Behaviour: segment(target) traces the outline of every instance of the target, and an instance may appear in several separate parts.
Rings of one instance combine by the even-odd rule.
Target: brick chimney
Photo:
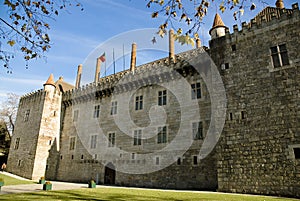
[[[136,43],[133,43],[132,45],[131,60],[130,71],[133,72],[135,71],[136,63],[136,50],[137,46]]]
[[[76,81],[75,88],[79,88],[80,86],[81,77],[82,71],[82,64],[78,65],[78,68]]]
[[[172,62],[175,63],[175,54],[174,39],[174,33],[173,29],[170,29],[169,32],[169,63],[171,64]]]
[[[95,77],[94,82],[97,84],[99,80],[100,74],[101,60],[99,56],[97,59],[96,66]]]

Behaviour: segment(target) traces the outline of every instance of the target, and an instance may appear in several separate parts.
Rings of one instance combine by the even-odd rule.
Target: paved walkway
[[[6,186],[4,185],[1,189],[0,195],[1,194],[22,193],[29,192],[35,192],[42,191],[43,185],[41,184],[25,184],[23,185],[14,185]],[[69,190],[83,188],[87,188],[88,186],[88,184],[84,184],[72,183],[63,182],[51,181],[52,185],[52,190]],[[29,180],[6,172],[1,172],[0,175],[3,174],[7,175],[8,176],[23,180]]]

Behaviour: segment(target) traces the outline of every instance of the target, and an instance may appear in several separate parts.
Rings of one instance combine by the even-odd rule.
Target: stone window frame
[[[112,115],[116,115],[117,114],[118,102],[116,101],[111,101],[111,109],[110,114]]]
[[[94,134],[96,135],[91,135],[90,142],[90,149],[96,149],[97,147],[97,142],[98,138],[97,140],[98,136],[99,135]]]
[[[199,121],[195,121],[191,122],[191,126],[192,130],[193,140],[203,140],[204,138],[204,122],[200,120]],[[201,123],[201,135],[198,134],[199,130],[199,126]],[[196,130],[195,125],[198,124],[197,131],[197,133],[195,133],[195,128]]]
[[[159,144],[164,144],[168,143],[168,132],[169,128],[168,130],[168,125],[161,125],[163,126],[158,126],[157,128],[157,132],[156,143]],[[166,129],[165,133],[163,132],[162,134],[161,131],[164,131],[160,129],[164,129],[165,127]],[[162,137],[164,136],[162,136],[160,139],[160,135],[163,135],[165,134],[165,138]],[[165,142],[164,140],[162,139],[165,139]]]
[[[161,162],[160,156],[155,156],[154,159],[154,164],[158,166],[162,163]]]
[[[16,139],[14,147],[15,150],[19,149],[20,141],[20,137],[16,138]]]
[[[142,144],[142,138],[143,134],[142,129],[137,129],[133,131],[133,145],[136,146],[141,146]]]
[[[100,117],[100,113],[101,109],[100,111],[101,105],[99,104],[95,105],[94,106],[93,118],[99,118]]]
[[[29,121],[30,111],[30,109],[27,109],[25,112],[24,118],[24,122],[25,122]]]
[[[294,151],[295,148],[300,148],[300,144],[291,144],[293,145],[288,145],[288,159],[289,159],[295,162],[298,161],[300,161],[300,159],[296,159]]]
[[[168,101],[168,93],[167,89],[161,89],[163,90],[158,90],[157,93],[157,100],[158,102],[157,101],[158,106],[162,106],[167,105]]]
[[[77,122],[79,117],[79,109],[74,109],[73,112],[73,122]]]
[[[195,81],[190,84],[191,90],[190,89],[191,95],[191,100],[199,100],[203,99],[203,87],[202,89],[203,84],[200,80],[196,80],[198,81]],[[197,87],[197,85],[198,84],[201,86]],[[197,92],[199,91],[200,93]],[[200,95],[199,97],[197,96]]]
[[[111,131],[113,132],[108,132],[107,137],[108,141],[108,145],[106,145],[110,148],[112,148],[116,146],[116,132]]]
[[[70,151],[74,151],[76,148],[76,136],[70,136],[69,141],[69,149]]]
[[[281,43],[274,45],[269,48],[270,54],[271,59],[272,67],[276,69],[279,68],[284,67],[290,65],[290,63],[288,53],[287,47],[286,43]],[[276,57],[278,60],[278,65],[276,64],[275,59]],[[283,49],[281,48],[282,46],[283,48]]]
[[[135,105],[134,106],[136,111],[141,110],[143,110],[144,98],[144,96],[142,95],[136,95],[135,98]]]
[[[130,155],[130,159],[132,160],[136,160],[137,158],[137,154],[134,152],[133,151]]]

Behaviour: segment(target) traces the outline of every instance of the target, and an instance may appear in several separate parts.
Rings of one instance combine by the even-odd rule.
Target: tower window
[[[236,44],[234,44],[231,46],[232,50],[232,51],[236,51]]]
[[[197,156],[193,156],[193,165],[197,165],[198,163],[198,157]]]
[[[241,119],[245,119],[246,118],[246,114],[245,111],[241,111]]]
[[[274,46],[270,48],[271,52],[271,54],[273,65],[276,69],[276,67],[281,67],[287,65],[289,65],[289,61],[288,56],[287,49],[285,44],[281,44],[283,45]]]
[[[20,138],[16,138],[14,149],[18,149],[19,148]]]
[[[295,159],[300,159],[300,148],[293,148],[294,153],[295,157]]]
[[[28,110],[30,109],[26,110],[25,114],[24,119],[25,122],[29,120],[30,110]]]
[[[179,156],[177,159],[177,165],[181,165],[182,161],[182,160]]]

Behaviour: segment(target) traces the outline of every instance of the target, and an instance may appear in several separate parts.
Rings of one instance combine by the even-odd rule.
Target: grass
[[[22,180],[11,177],[0,173],[0,179],[1,177],[4,181],[4,184],[5,186],[10,185],[14,185],[27,184],[31,184],[35,183],[34,181]]]
[[[74,200],[84,200],[101,201],[105,200],[122,201],[126,200],[135,201],[162,201],[160,200],[169,201],[235,201],[284,201],[282,200],[291,201],[300,201],[296,199],[281,198],[262,196],[249,195],[231,194],[216,193],[198,192],[161,191],[153,190],[138,189],[124,188],[117,188],[101,187],[97,186],[99,187],[95,189],[84,188],[75,190],[61,191],[46,191],[34,193],[12,194],[1,195],[0,200],[28,201],[35,200],[40,200],[47,201],[54,200],[58,201],[67,200],[69,201]]]

